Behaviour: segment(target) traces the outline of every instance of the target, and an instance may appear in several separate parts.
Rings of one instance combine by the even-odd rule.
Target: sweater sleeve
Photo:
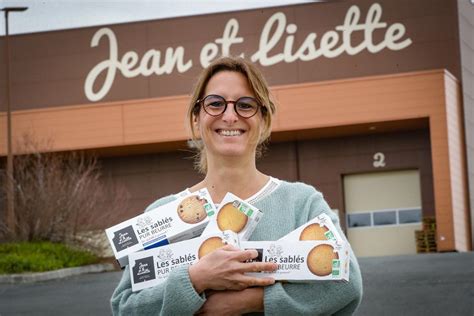
[[[362,298],[362,279],[360,269],[357,260],[351,250],[351,255],[349,278],[349,282],[341,281],[325,281],[305,283],[286,283],[278,282],[271,286],[265,288],[264,303],[265,313],[271,315],[285,315],[289,314],[308,315],[352,315],[360,303]],[[306,218],[299,219],[304,223],[322,213],[328,214],[331,218],[341,234],[344,236],[340,228],[337,216],[329,207],[322,195],[322,194],[313,189],[307,198],[302,199],[295,206],[299,208],[298,214]]]
[[[193,315],[204,304],[205,300],[204,295],[200,296],[195,290],[189,276],[188,267],[184,266],[174,269],[164,283],[136,292],[132,292],[129,266],[127,266],[124,271],[120,282],[114,292],[111,299],[111,304],[113,315],[174,315]],[[146,210],[147,211],[171,201],[176,198],[173,196],[167,196],[152,203]]]
[[[111,303],[113,315],[187,315],[191,315],[198,311],[205,301],[205,297],[199,295],[195,290],[188,275],[188,267],[184,266],[177,268],[171,272],[169,276],[164,283],[159,285],[136,292],[132,292],[129,268],[128,265],[124,271],[122,278],[119,284],[112,295]]]

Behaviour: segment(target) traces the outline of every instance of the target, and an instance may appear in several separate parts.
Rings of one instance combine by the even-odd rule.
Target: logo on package
[[[282,257],[283,253],[283,250],[281,246],[279,245],[271,244],[268,250],[268,252],[271,257],[275,257],[277,258]]]
[[[155,276],[155,272],[153,264],[153,258],[152,256],[144,258],[135,261],[135,265],[133,268],[133,280],[136,285],[136,283],[145,282],[156,278]]]
[[[248,250],[252,249],[256,250],[258,254],[256,258],[248,260],[247,262],[262,262],[263,260],[263,252],[264,250],[260,248],[248,248],[244,250]]]
[[[171,260],[173,257],[173,253],[171,249],[160,249],[158,254],[157,257],[160,261],[162,261]]]
[[[130,225],[118,231],[114,232],[114,234],[113,243],[117,251],[118,252],[135,245],[138,244],[138,240],[135,234],[132,226]]]
[[[143,218],[139,218],[137,222],[137,226],[139,226],[141,228],[145,228],[147,226],[151,225],[153,222],[152,218],[148,216],[147,216]]]

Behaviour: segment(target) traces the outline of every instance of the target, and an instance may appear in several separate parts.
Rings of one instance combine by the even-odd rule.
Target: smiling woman
[[[198,132],[203,144],[202,150],[206,149],[206,156],[201,153],[201,157],[206,157],[206,166],[202,166],[202,169],[208,168],[210,164],[222,165],[226,159],[240,160],[240,164],[254,163],[257,145],[261,142],[261,123],[263,114],[253,115],[249,115],[249,117],[243,117],[238,113],[243,111],[238,109],[241,98],[249,98],[253,99],[251,90],[248,85],[245,77],[241,73],[230,71],[222,71],[210,78],[205,91],[207,95],[201,103],[197,102],[195,111],[202,107],[198,115],[194,115],[193,126]],[[255,110],[250,110],[252,114],[256,114],[259,108],[255,99]],[[216,97],[225,106],[219,105],[219,101],[215,101]],[[225,101],[226,98],[240,101]],[[209,169],[214,170],[216,166],[211,166]],[[227,106],[229,102],[233,102],[232,106]],[[207,101],[212,98],[211,103],[207,103]],[[215,113],[210,116],[209,112]]]
[[[188,109],[188,125],[198,149],[197,169],[206,175],[204,179],[186,191],[193,192],[206,187],[215,202],[220,203],[227,192],[231,192],[250,203],[263,212],[263,216],[250,238],[255,241],[279,239],[320,214],[327,214],[342,235],[337,215],[332,211],[320,193],[310,186],[300,183],[291,183],[274,178],[259,171],[256,166],[256,159],[260,148],[270,135],[272,119],[275,109],[265,79],[255,66],[242,58],[222,57],[211,64],[202,72],[191,98]],[[270,315],[333,314],[345,315],[353,313],[361,301],[362,289],[361,275],[356,258],[351,251],[350,282],[281,283],[269,278],[259,278],[251,276],[247,272],[272,271],[278,268],[276,263],[253,260],[259,256],[255,249],[240,250],[228,245],[203,256],[194,265],[178,267],[172,270],[164,283],[132,293],[128,266],[112,298],[112,307],[114,314],[127,314],[236,315],[253,312],[263,312]],[[147,208],[151,209],[176,199],[175,195],[158,200]]]
[[[258,127],[259,131],[257,139],[253,140],[256,144],[255,149],[255,156],[260,157],[263,145],[270,135],[271,131],[272,117],[276,110],[274,103],[271,99],[267,84],[261,73],[251,64],[242,59],[222,58],[213,63],[203,71],[197,83],[188,108],[188,126],[191,131],[193,144],[199,151],[197,157],[197,169],[202,173],[206,173],[207,167],[206,147],[201,138],[206,136],[201,134],[200,126],[206,119],[215,116],[218,122],[221,118],[219,132],[229,135],[233,133],[240,136],[247,130],[239,128],[259,120]],[[215,109],[216,95],[221,104],[220,110]],[[250,103],[253,112],[245,115],[249,110],[241,110],[242,107],[248,107]],[[240,126],[235,132],[228,131],[230,127]],[[233,111],[229,111],[229,104],[232,104]],[[209,108],[211,104],[214,109],[209,113]],[[240,106],[239,100],[246,104]],[[203,114],[210,114],[211,117],[207,117]]]

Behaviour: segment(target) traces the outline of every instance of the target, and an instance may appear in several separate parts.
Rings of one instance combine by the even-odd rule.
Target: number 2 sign
[[[374,154],[373,159],[373,167],[376,168],[381,168],[386,166],[385,161],[385,157],[384,153],[380,152],[378,152]]]

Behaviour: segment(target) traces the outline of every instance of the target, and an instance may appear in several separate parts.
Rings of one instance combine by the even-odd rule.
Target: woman
[[[327,213],[340,230],[337,215],[332,212],[320,193],[310,186],[300,183],[291,183],[273,178],[257,170],[255,161],[263,144],[270,134],[272,118],[276,108],[270,98],[267,85],[262,75],[255,66],[241,58],[224,57],[215,61],[202,72],[192,96],[188,111],[188,119],[193,138],[199,150],[197,162],[198,169],[205,174],[204,180],[190,188],[191,193],[206,186],[215,202],[219,203],[227,192],[231,192],[259,208],[264,215],[249,240],[277,240],[321,213]],[[343,315],[353,313],[359,304],[362,296],[362,281],[356,258],[351,253],[350,282],[281,283],[270,279],[259,279],[246,276],[244,272],[257,271],[271,271],[277,267],[272,263],[246,263],[247,259],[255,258],[258,254],[253,250],[241,251],[230,246],[226,246],[204,257],[194,265],[174,270],[164,284],[132,294],[128,267],[112,297],[112,307],[114,314],[169,314],[184,315],[188,314],[233,315],[254,312],[264,312],[270,315],[307,314],[334,314]],[[176,197],[170,196],[157,200],[148,209],[167,203]]]

